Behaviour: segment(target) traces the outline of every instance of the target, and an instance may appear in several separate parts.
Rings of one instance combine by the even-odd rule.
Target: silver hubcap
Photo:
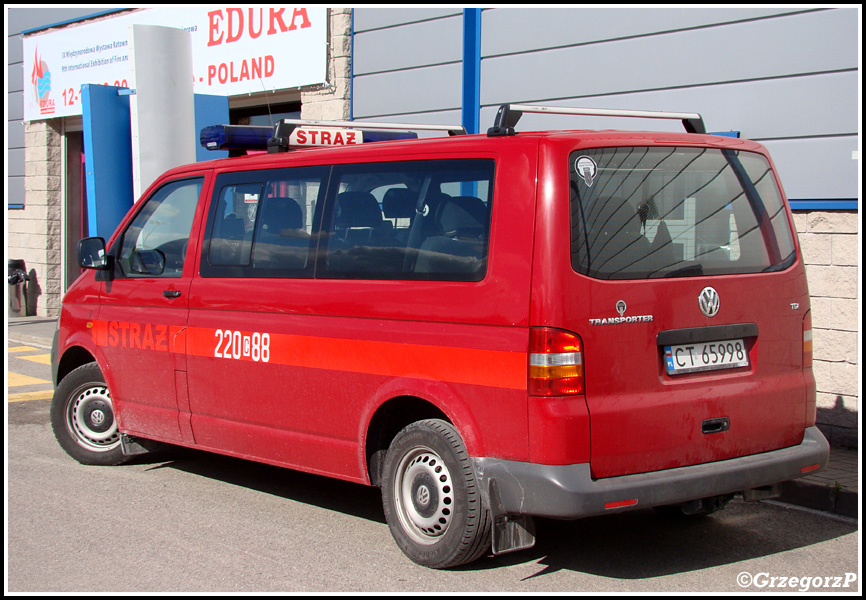
[[[106,386],[100,385],[83,389],[70,403],[67,415],[67,424],[74,438],[79,445],[91,451],[107,451],[117,446],[120,441],[109,392]]]
[[[430,448],[416,448],[405,455],[399,464],[394,485],[397,513],[404,530],[414,539],[421,544],[433,544],[447,531],[452,519],[454,507],[454,494],[451,476],[443,460]]]

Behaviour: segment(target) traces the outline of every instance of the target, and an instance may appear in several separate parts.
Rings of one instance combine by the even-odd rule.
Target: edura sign
[[[81,114],[80,86],[87,83],[131,87],[135,85],[129,57],[128,26],[134,24],[157,25],[181,28],[190,32],[192,44],[194,88],[197,93],[227,96],[324,83],[327,69],[327,9],[319,7],[180,7],[146,9],[81,25],[31,35],[24,38],[24,118],[28,120]]]

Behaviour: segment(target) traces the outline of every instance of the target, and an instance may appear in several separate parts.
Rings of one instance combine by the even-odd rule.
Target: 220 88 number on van
[[[219,126],[202,130],[203,146],[237,149],[259,135],[269,153],[212,161],[172,169],[153,183],[108,241],[90,237],[79,242],[79,263],[86,270],[66,294],[54,348],[55,395],[50,415],[57,440],[72,457],[86,464],[116,465],[161,443],[192,447],[380,487],[386,520],[398,546],[418,564],[441,569],[534,545],[533,516],[570,519],[663,505],[691,514],[718,511],[736,494],[753,501],[777,495],[780,483],[825,467],[829,445],[817,429],[808,289],[791,216],[766,149],[753,142],[705,135],[700,115],[503,105],[488,135],[460,135],[460,128],[428,126],[454,135],[423,140],[393,124],[280,122],[272,131]],[[656,117],[682,119],[688,133],[589,131],[514,132],[524,112]]]

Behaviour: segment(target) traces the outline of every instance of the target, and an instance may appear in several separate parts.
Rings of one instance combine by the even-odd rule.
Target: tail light
[[[528,389],[530,395],[545,396],[574,395],[584,393],[584,375],[582,353],[582,342],[577,335],[565,331],[549,328],[532,328],[530,332]]]
[[[803,318],[803,346],[802,363],[806,382],[807,394],[805,427],[810,427],[815,425],[817,421],[816,386],[813,373],[811,371],[813,364],[813,355],[812,324],[811,311],[807,311]]]
[[[804,317],[803,322],[803,368],[811,368],[813,360],[812,324],[811,315],[811,311],[808,311]]]

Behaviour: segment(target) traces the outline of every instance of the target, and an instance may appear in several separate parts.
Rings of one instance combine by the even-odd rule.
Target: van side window
[[[258,205],[262,198],[263,184],[258,183],[223,186],[220,190],[214,227],[208,257],[211,265],[228,266],[248,266],[250,262],[253,235]]]
[[[201,271],[202,276],[255,277],[311,277],[313,265],[310,255],[315,249],[313,226],[317,201],[327,179],[329,167],[313,167],[239,172],[217,176],[205,238]]]
[[[161,277],[168,278],[181,276],[193,218],[203,183],[203,177],[168,183],[160,188],[148,199],[122,235],[120,254],[117,264],[122,277]]]
[[[323,227],[326,231],[327,249],[316,276],[326,278],[387,279],[480,281],[486,273],[494,168],[493,160],[444,160],[340,166],[335,168],[333,194],[325,213]]]

